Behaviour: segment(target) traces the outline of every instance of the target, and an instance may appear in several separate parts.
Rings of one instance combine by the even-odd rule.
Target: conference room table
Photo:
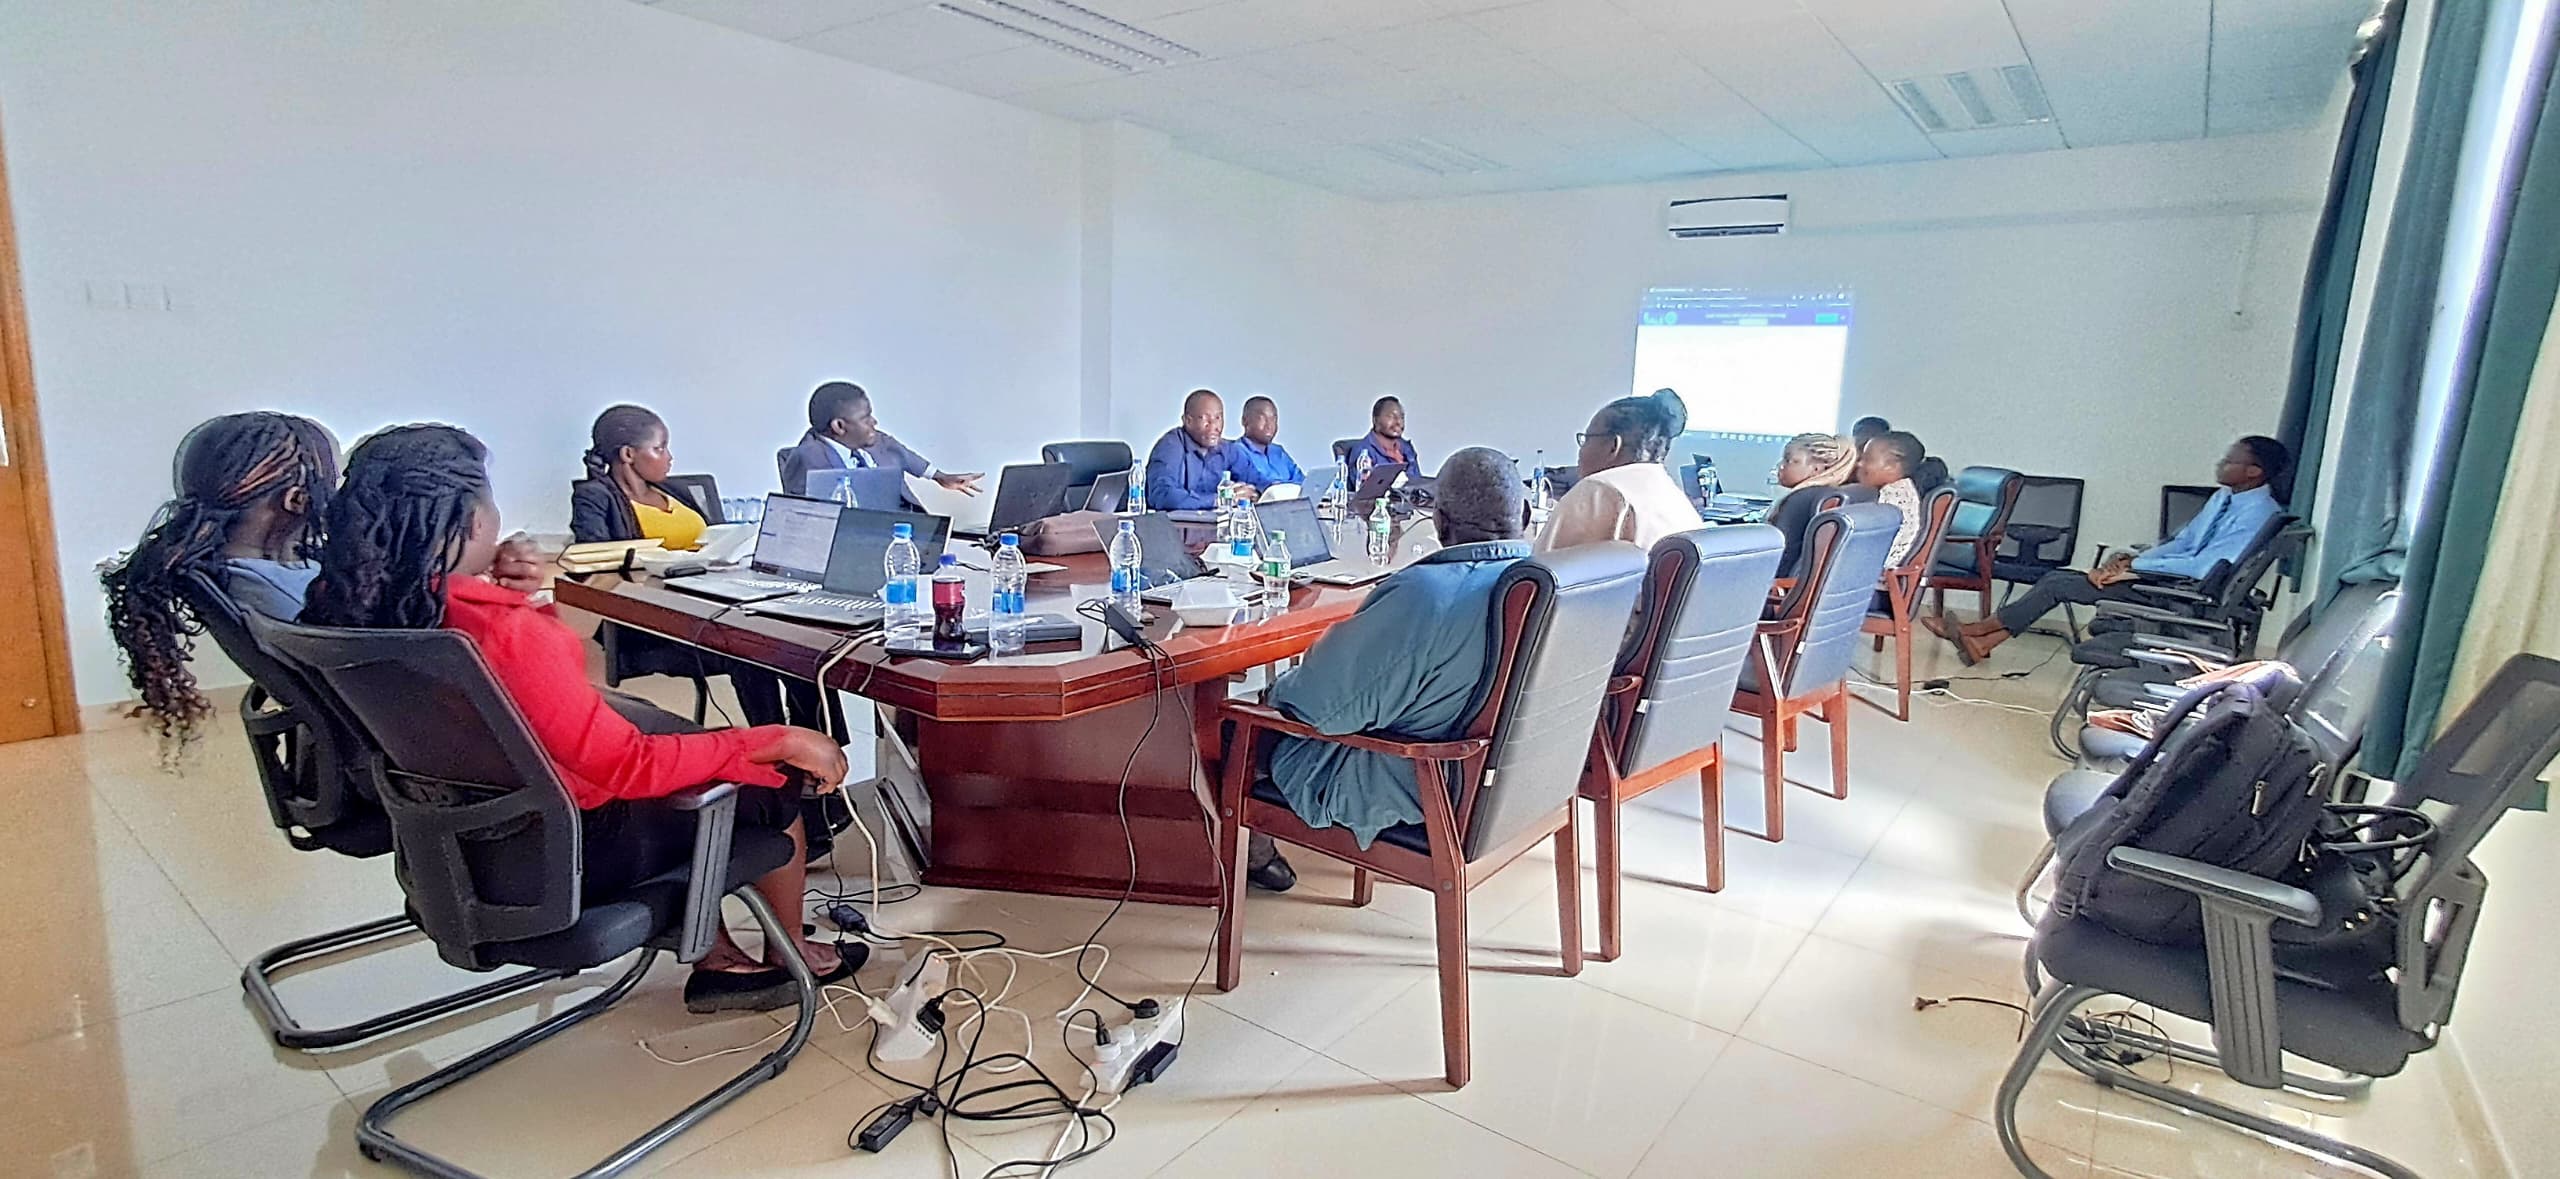
[[[1064,569],[1028,579],[1028,612],[1080,623],[1077,640],[1033,645],[1021,654],[965,663],[886,655],[876,638],[762,615],[638,579],[561,580],[554,588],[560,606],[769,668],[867,700],[877,707],[877,792],[891,831],[931,885],[1102,897],[1209,906],[1219,902],[1219,869],[1208,823],[1221,748],[1216,715],[1246,672],[1290,661],[1359,607],[1370,587],[1294,586],[1286,610],[1224,627],[1182,627],[1170,609],[1152,604],[1146,633],[1161,655],[1131,647],[1075,608],[1108,593],[1108,562],[1100,553],[1038,558]],[[1390,564],[1406,564],[1437,546],[1426,524],[1399,532]],[[968,569],[971,603],[988,601],[989,574]],[[1131,888],[1130,845],[1138,860]]]

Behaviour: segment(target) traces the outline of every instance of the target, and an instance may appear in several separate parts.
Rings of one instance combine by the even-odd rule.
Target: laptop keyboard
[[[867,597],[821,592],[812,592],[799,595],[794,604],[825,609],[850,611],[885,607],[885,600],[875,597]]]

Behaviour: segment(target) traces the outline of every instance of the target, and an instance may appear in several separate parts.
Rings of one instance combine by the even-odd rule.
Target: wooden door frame
[[[81,732],[78,702],[73,680],[58,549],[28,338],[26,311],[4,153],[0,151],[0,410],[5,410],[8,454],[24,485],[25,527],[33,570],[39,637],[47,667],[47,690],[53,735],[64,736]]]

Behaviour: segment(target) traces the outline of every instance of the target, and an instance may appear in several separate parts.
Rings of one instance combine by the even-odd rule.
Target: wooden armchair
[[[1759,641],[1741,673],[1732,709],[1761,719],[1766,823],[1760,837],[1775,842],[1783,839],[1783,754],[1792,748],[1796,719],[1814,712],[1831,728],[1835,798],[1848,796],[1847,683],[1852,657],[1901,517],[1896,509],[1880,503],[1853,504],[1820,513],[1812,526],[1804,572],[1770,618],[1760,623]]]
[[[1863,623],[1862,632],[1875,638],[1875,648],[1880,651],[1887,637],[1894,639],[1896,650],[1897,719],[1908,722],[1910,710],[1913,626],[1917,616],[1921,593],[1931,562],[1947,532],[1959,498],[1952,487],[1940,487],[1922,500],[1923,529],[1902,563],[1886,570],[1875,603]]]

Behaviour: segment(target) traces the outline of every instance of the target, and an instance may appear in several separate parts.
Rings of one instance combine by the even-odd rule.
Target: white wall
[[[1437,202],[1389,209],[1400,271],[1362,318],[1379,335],[1377,382],[1404,395],[1414,434],[1439,455],[1468,442],[1563,451],[1599,402],[1628,393],[1636,303],[1647,286],[1849,286],[1856,300],[1842,419],[1876,412],[1919,435],[1954,466],[1985,463],[2089,479],[2084,535],[2100,542],[2149,539],[2161,483],[2210,483],[2214,461],[2233,436],[2276,427],[2298,291],[2327,151],[2315,133]],[[1660,228],[1663,203],[1674,197],[1774,192],[1793,195],[1789,233],[1769,238],[1673,241]],[[1749,389],[1683,388],[1695,415],[1717,398],[1751,396]]]
[[[564,529],[567,490],[594,411],[619,399],[653,404],[670,418],[680,469],[713,471],[729,490],[770,488],[773,449],[795,439],[814,383],[846,376],[874,389],[884,426],[953,468],[998,461],[1075,430],[1079,344],[1079,133],[1071,124],[615,0],[332,0],[327,4],[0,0],[0,100],[82,700],[122,698],[90,564],[131,541],[166,490],[167,458],[184,429],[212,414],[264,406],[314,414],[348,441],[391,420],[450,419],[487,439],[510,523]],[[88,283],[167,286],[178,311],[101,310],[86,304]]]

